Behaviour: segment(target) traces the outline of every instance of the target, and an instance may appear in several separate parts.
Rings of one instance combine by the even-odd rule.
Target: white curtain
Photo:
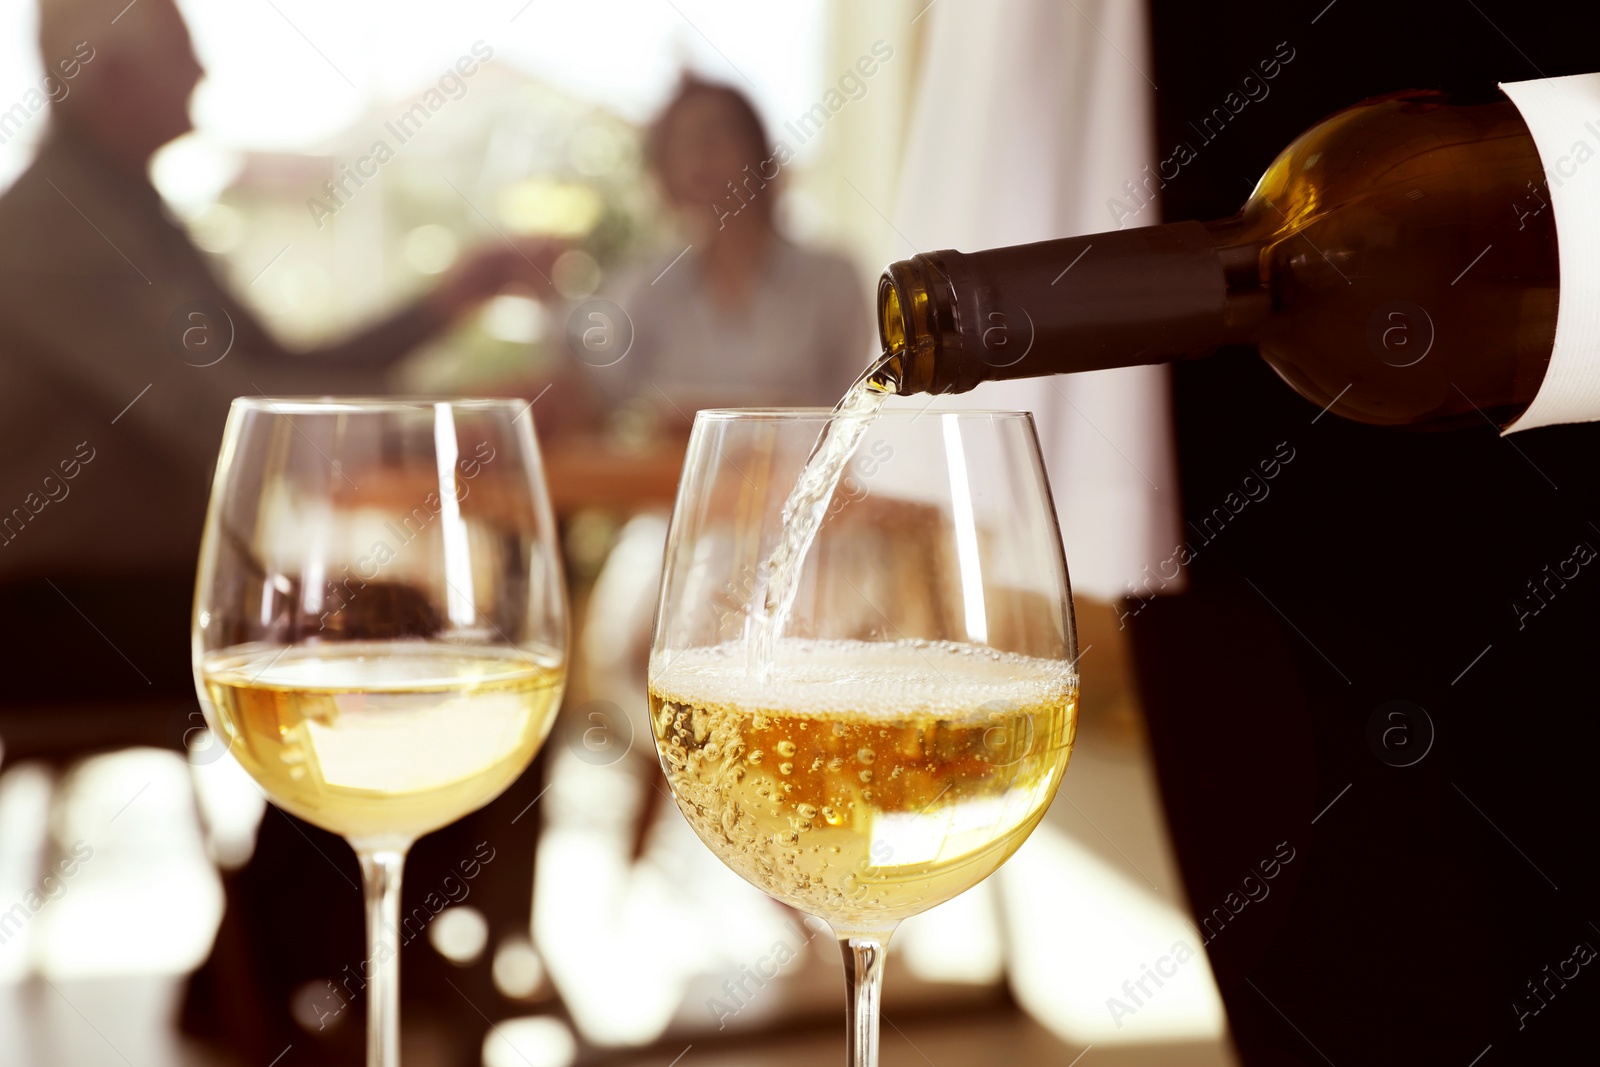
[[[926,36],[895,207],[890,259],[941,247],[968,250],[1098,232],[1117,226],[1106,204],[1155,157],[1144,0],[937,0],[922,17]],[[984,385],[963,397],[940,399],[938,406],[1021,408],[1034,411],[1055,493],[1076,592],[1107,601],[1123,594],[1144,568],[1168,557],[1181,539],[1180,507],[1169,411],[1169,375],[1166,367],[1144,367]]]

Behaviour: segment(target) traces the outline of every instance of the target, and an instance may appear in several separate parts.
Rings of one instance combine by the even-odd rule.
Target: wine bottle
[[[1207,355],[1226,345],[1251,344],[1289,385],[1318,408],[1373,425],[1444,428],[1490,421],[1506,428],[1600,417],[1600,290],[1575,276],[1600,269],[1600,204],[1578,193],[1600,175],[1582,170],[1600,141],[1600,75],[1504,85],[1512,101],[1454,107],[1439,93],[1413,92],[1370,99],[1319,122],[1280,153],[1234,218],[1127,229],[971,253],[932,251],[889,265],[878,285],[878,314],[884,358],[874,384],[897,393],[965,391],[984,381],[1173,361]],[[1139,197],[1154,197],[1163,183],[1161,172],[1147,170]],[[1575,265],[1580,252],[1598,266]]]

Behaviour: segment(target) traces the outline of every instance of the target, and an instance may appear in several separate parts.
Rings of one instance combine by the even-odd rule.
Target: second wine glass
[[[1054,797],[1069,758],[1076,727],[1075,636],[1065,559],[1031,416],[1017,412],[882,413],[862,438],[804,561],[791,613],[764,663],[752,650],[765,627],[767,561],[786,532],[784,504],[830,415],[827,411],[701,411],[696,418],[669,536],[649,674],[652,727],[674,797],[696,833],[735,872],[784,903],[829,922],[841,942],[849,985],[849,1046],[851,1067],[876,1067],[878,1002],[886,944],[899,922],[960,894],[996,870],[1027,839]]]

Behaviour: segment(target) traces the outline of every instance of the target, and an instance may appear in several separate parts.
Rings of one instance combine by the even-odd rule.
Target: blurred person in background
[[[31,166],[0,199],[0,543],[0,609],[8,623],[0,652],[0,726],[11,761],[34,757],[65,764],[88,749],[135,745],[181,746],[199,726],[188,645],[195,562],[210,480],[230,400],[241,395],[382,393],[388,366],[506,286],[540,277],[521,249],[500,246],[469,255],[432,292],[346,340],[313,351],[291,352],[221,280],[220,265],[199,251],[169,214],[147,175],[154,152],[191,129],[189,100],[203,72],[173,0],[40,0],[39,46],[54,105],[49,132]],[[362,1042],[357,1010],[337,1012],[323,1049],[303,1056],[306,1026],[292,1021],[291,1003],[312,1022],[343,1007],[324,983],[363,959],[358,902],[354,859],[331,835],[268,812],[247,868],[226,874],[227,905],[212,957],[185,1003],[190,1030],[237,1048],[260,1049],[286,1032],[302,1063],[354,1060]],[[408,914],[442,883],[441,869],[474,852],[464,830],[437,836],[413,853],[405,905]],[[526,909],[526,886],[513,878],[478,887],[474,903],[491,914]],[[426,967],[409,970],[412,987],[426,990]],[[318,999],[291,998],[308,981]],[[342,901],[349,906],[308,906],[307,902]],[[501,895],[521,898],[489,908]]]
[[[695,409],[712,406],[787,405],[833,406],[876,352],[863,279],[844,256],[799,245],[784,235],[775,218],[788,148],[771,142],[751,101],[736,89],[686,75],[647,132],[646,157],[680,235],[660,256],[624,269],[608,292],[632,326],[631,347],[613,364],[593,367],[588,379],[613,405],[615,429],[648,411],[661,454],[680,444]],[[686,833],[680,816],[649,783],[658,778],[643,683],[666,529],[665,509],[637,502],[586,599],[568,704],[577,711],[560,722],[547,767],[552,794],[591,797],[588,805],[544,804],[538,869],[560,872],[559,884],[540,882],[535,891],[535,940],[547,948],[554,986],[574,1005],[597,1002],[608,993],[591,978],[625,968],[662,986],[680,980],[682,956],[671,964],[647,956],[616,922],[615,912],[659,892],[657,866],[668,854],[679,885],[716,884],[721,874],[707,868],[708,853]],[[672,904],[710,925],[726,919],[727,897],[686,890]],[[574,866],[561,860],[562,841],[579,840],[620,862]],[[640,742],[615,756],[589,752],[595,735]],[[560,951],[568,930],[585,931],[582,953]],[[597,826],[589,805],[602,808],[611,817]],[[668,468],[676,484],[677,457]]]
[[[786,238],[775,221],[783,168],[790,160],[789,148],[771,141],[752,102],[737,89],[685,74],[647,132],[646,157],[684,245],[673,244],[659,256],[624,270],[609,292],[632,325],[631,346],[614,363],[592,367],[588,380],[612,406],[613,415],[649,410],[663,438],[682,442],[696,408],[719,406],[799,405],[832,407],[877,352],[862,279],[844,255],[802,246]],[[598,578],[588,624],[607,636],[594,647],[608,651],[594,666],[596,693],[638,713],[638,726],[644,730],[642,682],[665,527],[664,514],[641,501]]]
[[[625,358],[596,372],[598,385],[612,401],[641,400],[663,407],[670,423],[704,406],[771,404],[832,406],[869,361],[874,338],[861,277],[844,256],[802,246],[788,239],[775,222],[787,148],[769,141],[763,122],[749,99],[739,90],[686,75],[651,127],[645,150],[664,202],[679,226],[683,243],[625,272],[610,292],[632,322],[633,344]]]
[[[235,395],[380,392],[384,368],[502,288],[537,271],[518,249],[498,246],[470,255],[433,292],[346,340],[310,352],[290,352],[221,282],[214,264],[170,217],[146,173],[154,152],[191,129],[189,99],[203,72],[173,0],[40,0],[39,45],[55,105],[49,134],[32,165],[0,200],[0,427],[4,427],[6,462],[0,473],[0,606],[18,622],[3,647],[8,681],[4,701],[85,700],[132,694],[165,698],[193,693],[186,645],[194,563],[212,468],[229,402]],[[69,655],[76,670],[50,670]]]

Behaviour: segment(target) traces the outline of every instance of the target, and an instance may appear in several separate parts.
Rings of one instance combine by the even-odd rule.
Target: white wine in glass
[[[996,869],[1027,838],[1052,798],[1068,759],[1075,722],[1075,679],[1066,665],[956,643],[777,641],[777,658],[769,684],[751,687],[739,649],[691,650],[674,659],[650,686],[657,745],[680,806],[700,835],[727,865],[780,900],[848,932],[879,932],[964,891]]]
[[[996,870],[1028,837],[1052,801],[1068,763],[1076,726],[1075,640],[1064,557],[1030,416],[1017,413],[882,413],[842,452],[819,447],[814,456],[843,458],[838,487],[827,492],[832,477],[799,478],[829,414],[824,411],[701,411],[695,425],[668,543],[649,682],[652,728],[673,796],[699,837],[735,872],[781,901],[830,923],[842,943],[850,988],[850,1063],[875,1066],[883,951],[898,922],[960,894]],[[771,591],[773,551],[802,524],[815,530],[808,545],[787,546],[777,558],[796,562],[793,595]],[[816,507],[812,523],[800,524],[789,490],[798,483]],[[773,618],[772,604],[787,605],[787,618]]]
[[[562,693],[563,674],[558,664],[541,664],[523,650],[468,649],[424,642],[346,642],[323,648],[222,650],[204,660],[201,674],[233,753],[281,808],[352,840],[421,836],[478,809],[505,789],[524,770],[548,732]]]
[[[415,840],[489,803],[522,773],[550,731],[565,681],[566,607],[556,536],[536,445],[521,401],[496,400],[244,398],[234,401],[221,449],[201,552],[193,631],[193,663],[208,722],[270,799],[287,811],[351,841],[361,863],[368,905],[368,1067],[397,1067],[399,1060],[399,888],[405,854]]]

